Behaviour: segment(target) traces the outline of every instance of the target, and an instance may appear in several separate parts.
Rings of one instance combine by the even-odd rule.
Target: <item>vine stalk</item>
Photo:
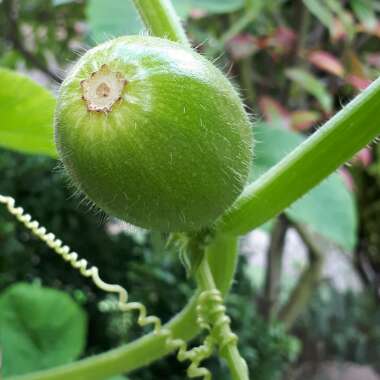
[[[222,297],[218,298],[220,293],[216,286],[207,258],[205,257],[201,263],[196,274],[198,285],[203,292],[200,297],[204,296],[210,299],[211,315],[211,323],[214,327],[211,332],[215,337],[219,344],[221,354],[225,359],[231,372],[232,380],[249,380],[248,368],[246,363],[239,353],[237,346],[237,339],[236,335],[232,333],[230,326],[230,320],[226,315]]]
[[[32,373],[8,378],[5,380],[102,380],[123,373],[127,373],[148,365],[154,361],[172,352],[175,348],[166,344],[167,340],[165,336],[152,332],[124,346],[71,363]],[[237,260],[237,239],[232,237],[216,238],[207,248],[207,258],[211,265],[212,276],[216,281],[216,286],[222,295],[227,293],[232,282]],[[169,330],[174,339],[180,339],[186,341],[193,339],[201,331],[197,322],[197,313],[196,308],[199,301],[200,292],[198,290],[182,311],[161,328]],[[9,205],[9,197],[0,196],[0,202]],[[12,214],[19,215],[23,219],[21,209],[17,207]],[[228,259],[223,262],[220,258],[220,254]],[[29,217],[24,222],[29,223]],[[10,207],[13,209],[13,200]]]
[[[380,133],[380,124],[378,120],[380,105],[380,77],[370,85],[370,86],[354,99],[303,143],[258,179],[247,187],[236,202],[231,210],[222,216],[215,226],[219,233],[225,233],[235,235],[242,235],[261,225],[275,216],[314,187],[352,157],[355,153],[374,140]]]
[[[146,0],[133,0],[134,4],[138,11],[143,22],[150,33],[154,36],[165,38],[174,41],[179,42],[184,45],[190,47],[190,43],[182,26],[179,18],[173,6],[169,0]]]

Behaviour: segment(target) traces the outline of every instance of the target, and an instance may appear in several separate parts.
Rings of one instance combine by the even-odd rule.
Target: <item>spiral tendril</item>
[[[214,346],[214,339],[211,335],[207,336],[203,343],[199,346],[188,350],[187,344],[185,340],[174,337],[170,329],[163,327],[162,322],[157,316],[147,314],[146,306],[138,302],[128,302],[128,292],[121,286],[104,282],[100,277],[98,268],[95,266],[89,266],[88,261],[82,258],[67,245],[66,245],[52,233],[48,233],[45,227],[41,226],[37,221],[33,220],[30,214],[25,213],[23,207],[15,207],[15,199],[9,196],[0,195],[0,203],[5,205],[10,213],[37,237],[43,241],[53,250],[74,268],[78,270],[84,277],[90,278],[97,287],[102,290],[109,293],[116,293],[118,296],[118,308],[122,311],[137,311],[138,315],[137,321],[140,326],[153,325],[153,333],[165,339],[167,347],[172,350],[177,350],[177,359],[182,362],[187,360],[191,362],[187,370],[188,378],[203,377],[203,380],[211,380],[211,373],[207,368],[199,366],[201,362],[212,354]],[[201,293],[199,300],[199,306],[203,303],[204,299],[212,299],[218,301],[219,299],[216,293],[211,294]],[[198,321],[202,323],[200,326],[207,327],[203,313],[202,307],[198,307]]]
[[[226,347],[237,344],[238,338],[230,329],[230,319],[226,314],[226,308],[224,304],[222,295],[218,289],[206,290],[200,294],[197,307],[198,323],[202,328],[210,330],[212,335],[218,343],[220,351],[223,351]]]

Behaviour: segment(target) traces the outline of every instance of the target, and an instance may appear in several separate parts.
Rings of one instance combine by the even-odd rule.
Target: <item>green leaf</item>
[[[342,2],[341,0],[324,0],[327,6],[331,11],[335,13],[337,17],[340,21],[344,27],[346,33],[349,37],[351,39],[354,37],[355,33],[356,26],[355,26],[353,18],[350,12],[346,10],[345,6]]]
[[[175,8],[177,13],[181,18],[186,19],[190,14],[193,9],[204,11],[209,14],[217,14],[230,13],[238,10],[242,8],[244,4],[244,0],[172,0],[173,5]],[[254,1],[257,2],[257,0]]]
[[[192,6],[192,0],[172,0],[172,3],[175,9],[177,14],[181,19],[186,20],[190,13],[193,7]]]
[[[286,70],[286,75],[304,89],[316,98],[325,112],[330,113],[332,110],[333,104],[333,100],[326,87],[322,82],[306,71],[298,68],[290,69]]]
[[[353,196],[347,188],[339,175],[333,174],[309,193],[298,201],[285,211],[289,218],[300,223],[305,223],[315,231],[344,248],[351,251],[355,247],[357,232],[357,219],[356,208]],[[300,134],[283,129],[273,128],[265,124],[261,124],[255,130],[255,135],[258,142],[255,151],[255,157],[251,179],[253,180],[260,176],[277,163],[287,154],[306,139]]]
[[[375,30],[377,23],[377,19],[374,6],[374,2],[371,0],[351,0],[351,6],[356,16],[360,21],[364,25],[370,30]]]
[[[76,0],[52,0],[52,2],[54,6],[58,6],[66,4],[72,3]]]
[[[118,0],[88,0],[86,6],[86,16],[89,24],[90,32],[90,37],[95,44],[99,43],[115,37],[130,34],[138,34],[145,29],[134,6],[132,0],[126,0],[122,1]],[[199,9],[211,14],[226,13],[235,11],[241,8],[244,4],[244,0],[173,0],[173,4],[179,16],[184,19],[188,17],[192,9]]]
[[[355,33],[355,27],[350,13],[346,11],[340,0],[303,0],[305,5],[309,10],[322,24],[328,28],[331,36],[334,36],[336,29],[336,20],[338,20],[342,23],[345,28],[345,32],[351,39]]]
[[[55,100],[52,94],[29,78],[7,69],[0,68],[0,146],[10,149],[16,150],[27,153],[40,154],[56,157],[56,151],[53,136],[53,117],[55,106]]]
[[[3,372],[5,376],[21,374],[29,372],[52,367],[70,362],[77,358],[82,352],[85,347],[87,323],[86,316],[82,309],[65,293],[57,290],[23,283],[18,283],[6,289],[0,296],[0,344],[3,356]]]
[[[303,1],[305,5],[314,16],[318,18],[318,20],[330,30],[330,32],[333,30],[334,26],[334,15],[330,9],[324,5],[322,1],[320,0],[303,0]]]
[[[93,42],[97,44],[118,36],[130,34],[138,34],[145,29],[133,4],[132,0],[126,0],[122,1],[118,0],[89,0],[86,4],[86,16],[89,24],[90,32],[90,36]]]
[[[339,175],[333,175],[307,194],[293,205],[286,211],[287,215],[293,220],[300,223],[306,223],[321,235],[336,243],[346,250],[351,251],[355,248],[357,237],[357,212],[354,198],[347,188],[342,179]]]
[[[189,0],[190,5],[194,9],[198,9],[203,10],[209,13],[219,14],[224,13],[228,13],[236,11],[242,8],[244,4],[244,0]],[[174,4],[179,2],[182,0],[177,0]]]

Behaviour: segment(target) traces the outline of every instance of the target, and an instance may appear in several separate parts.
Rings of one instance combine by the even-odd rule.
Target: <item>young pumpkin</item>
[[[241,192],[246,182],[252,155],[251,124],[238,95],[226,77],[211,63],[191,49],[165,39],[143,36],[128,36],[112,40],[90,50],[78,61],[61,86],[55,117],[55,136],[57,148],[64,165],[75,185],[106,213],[145,228],[166,231],[193,231],[209,225],[229,207]]]

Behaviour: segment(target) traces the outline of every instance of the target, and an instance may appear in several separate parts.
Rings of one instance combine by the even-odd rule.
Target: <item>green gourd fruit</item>
[[[241,192],[246,182],[252,158],[251,124],[236,91],[219,69],[192,49],[164,39],[145,36],[127,36],[114,39],[91,49],[82,56],[65,79],[60,89],[55,116],[55,139],[58,151],[65,168],[75,185],[97,206],[109,214],[141,227],[163,231],[193,231],[209,225],[229,207]]]

